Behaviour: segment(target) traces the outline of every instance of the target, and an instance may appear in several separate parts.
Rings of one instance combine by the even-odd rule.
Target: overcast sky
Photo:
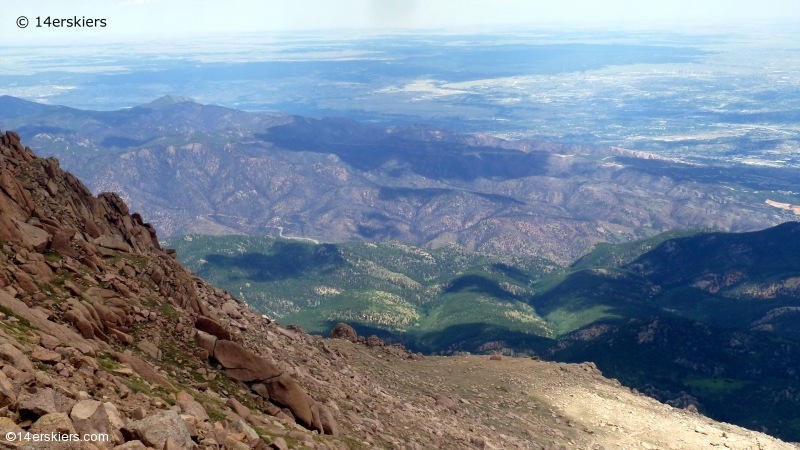
[[[116,40],[132,36],[147,36],[155,38],[169,34],[194,34],[304,30],[359,30],[387,31],[396,29],[491,28],[497,29],[508,26],[546,27],[551,26],[582,27],[669,28],[684,26],[697,29],[707,26],[738,26],[771,21],[800,21],[800,1],[796,0],[291,0],[284,1],[252,0],[3,0],[0,45],[16,45],[27,42],[60,44],[76,39]],[[107,27],[100,29],[51,29],[35,27],[36,16],[56,18],[80,17],[106,19]],[[17,27],[16,18],[26,15],[30,24],[24,30]]]

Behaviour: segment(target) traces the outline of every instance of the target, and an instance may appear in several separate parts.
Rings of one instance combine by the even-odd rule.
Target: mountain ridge
[[[489,136],[456,134],[422,125],[408,125],[387,129],[336,118],[313,119],[277,114],[254,114],[216,106],[181,101],[160,109],[138,108],[106,112],[50,109],[37,115],[4,117],[0,111],[0,126],[19,128],[38,152],[58,157],[63,165],[78,174],[95,191],[116,191],[137,210],[143,210],[164,236],[191,233],[212,234],[293,235],[325,242],[395,240],[430,248],[454,242],[473,250],[545,257],[567,265],[598,242],[619,242],[651,236],[670,229],[704,227],[736,231],[761,229],[796,217],[789,211],[775,209],[763,202],[784,199],[779,191],[792,191],[794,171],[764,168],[696,166],[623,149],[553,144],[535,140],[509,141]]]

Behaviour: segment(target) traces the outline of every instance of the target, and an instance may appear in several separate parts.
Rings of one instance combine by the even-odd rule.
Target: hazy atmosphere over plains
[[[33,1],[9,0],[4,3],[5,23],[0,26],[0,39],[4,42],[61,44],[74,40],[94,40],[92,30],[73,30],[68,36],[53,30],[17,30],[12,20],[20,15],[62,17],[80,15],[104,17],[110,23],[101,40],[135,37],[152,38],[169,35],[207,35],[217,33],[342,30],[386,31],[390,30],[460,28],[486,29],[511,26],[578,27],[610,27],[626,29],[693,30],[701,32],[710,27],[750,27],[768,22],[797,20],[800,16],[800,3],[790,0],[709,0],[700,2],[689,0],[667,0],[643,2],[634,0],[565,0],[556,2],[536,0],[465,0],[459,1],[437,0],[343,0],[334,2],[322,0],[303,0],[288,2],[249,0],[128,0],[116,1],[84,0],[65,2],[54,0]]]

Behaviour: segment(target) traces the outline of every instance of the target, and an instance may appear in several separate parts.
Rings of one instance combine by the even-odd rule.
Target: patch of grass
[[[220,400],[205,394],[201,391],[196,393],[192,395],[196,401],[204,405],[213,405],[217,406],[221,408],[225,404]]]
[[[602,305],[592,305],[585,309],[579,310],[559,309],[552,312],[546,316],[547,321],[554,325],[553,331],[555,337],[559,337],[588,325],[603,320],[610,320],[621,319],[624,317],[612,313],[613,307]]]
[[[46,261],[51,262],[60,262],[62,258],[62,257],[58,252],[52,251],[46,251],[43,255]]]
[[[156,389],[156,393],[158,393],[160,398],[165,401],[165,402],[171,406],[173,406],[176,404],[176,400],[170,395],[168,395],[168,394],[173,392],[170,392],[172,391],[165,388],[160,387]],[[160,392],[158,391],[163,391],[163,393],[168,393],[164,395]]]
[[[218,421],[222,422],[227,420],[227,418],[225,414],[219,410],[218,409],[209,407],[210,408],[206,408],[206,412],[208,415],[212,423]]]
[[[102,352],[98,352],[96,355],[96,359],[100,365],[102,369],[110,373],[114,370],[122,367],[119,362],[113,359],[108,353]]]
[[[346,443],[348,448],[352,450],[357,450],[369,448],[370,447],[365,445],[353,438],[347,437],[341,437],[340,439]]]
[[[140,392],[150,395],[153,393],[149,386],[143,379],[139,377],[134,375],[129,377],[117,377],[120,381],[135,393]]]
[[[157,306],[162,316],[170,320],[174,321],[178,319],[184,315],[173,307],[173,306],[166,302],[160,302]]]
[[[290,448],[305,448],[305,446],[301,446],[301,445],[300,441],[289,436],[282,436]]]
[[[12,311],[6,307],[0,306],[0,312],[4,313],[8,317],[15,317],[18,321],[17,323],[18,325],[27,329],[37,329],[30,322],[29,320],[16,314]]]

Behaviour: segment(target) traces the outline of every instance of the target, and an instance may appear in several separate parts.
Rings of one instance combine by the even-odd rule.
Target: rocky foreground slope
[[[190,449],[309,448],[316,449],[373,448],[417,449],[430,448],[694,448],[782,449],[797,448],[759,433],[712,421],[691,411],[675,409],[639,395],[602,376],[592,363],[573,365],[485,356],[426,358],[371,337],[365,340],[344,324],[336,329],[335,340],[312,336],[293,326],[284,328],[186,271],[175,259],[175,253],[161,248],[153,229],[112,193],[94,197],[73,175],[63,172],[55,159],[41,159],[20,144],[17,134],[8,131],[0,141],[0,448],[43,449]],[[107,442],[94,443],[79,439],[94,432],[109,436]]]

